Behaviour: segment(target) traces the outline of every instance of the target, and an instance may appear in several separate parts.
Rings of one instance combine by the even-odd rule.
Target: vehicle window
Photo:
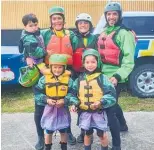
[[[9,30],[5,29],[7,30],[1,30],[1,46],[18,46],[19,44],[19,42],[22,30],[17,30],[19,29],[15,30]]]
[[[137,17],[124,17],[123,20],[123,24],[127,27],[133,29],[135,31],[137,35],[154,35],[154,16],[144,17],[146,16],[141,16]]]

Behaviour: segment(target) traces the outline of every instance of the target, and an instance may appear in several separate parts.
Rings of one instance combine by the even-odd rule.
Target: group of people
[[[134,66],[134,59],[135,39],[131,30],[122,25],[122,10],[120,4],[115,2],[110,2],[105,6],[104,13],[106,20],[106,24],[101,34],[97,35],[92,34],[93,25],[91,16],[86,13],[82,13],[77,16],[75,22],[76,29],[74,32],[64,28],[65,20],[64,8],[58,6],[53,7],[49,10],[50,22],[51,25],[49,29],[40,30],[38,26],[38,18],[33,14],[26,15],[21,19],[24,25],[24,29],[21,36],[20,45],[20,50],[24,55],[27,65],[32,68],[35,66],[39,69],[41,76],[38,82],[33,87],[35,106],[34,118],[37,130],[38,140],[35,146],[36,150],[42,150],[45,145],[45,150],[50,150],[52,147],[52,136],[55,131],[59,131],[61,136],[60,146],[62,150],[67,150],[67,142],[73,146],[76,142],[84,143],[84,150],[91,150],[92,138],[93,130],[96,129],[98,137],[100,138],[101,150],[108,150],[108,137],[106,132],[109,126],[112,137],[112,150],[121,150],[120,131],[128,131],[128,127],[121,108],[118,103],[118,99],[122,84],[127,81],[127,79]],[[78,115],[77,125],[81,128],[81,132],[77,139],[74,137],[71,131],[71,118],[70,111],[77,111]]]

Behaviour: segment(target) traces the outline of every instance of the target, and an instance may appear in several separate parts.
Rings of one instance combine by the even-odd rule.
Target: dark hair
[[[37,15],[35,15],[31,13],[29,14],[27,14],[23,16],[22,21],[22,22],[24,25],[25,27],[28,23],[29,22],[37,23],[36,22],[38,23],[38,20],[36,16]]]

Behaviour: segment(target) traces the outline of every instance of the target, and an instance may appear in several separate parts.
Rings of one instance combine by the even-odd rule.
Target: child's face
[[[27,25],[26,25],[24,29],[28,32],[33,33],[37,31],[38,29],[38,22],[32,23],[34,22],[29,21]]]
[[[52,28],[58,31],[63,29],[64,23],[63,17],[60,15],[52,15],[51,20]]]
[[[52,72],[55,76],[59,76],[63,73],[64,67],[63,65],[59,65],[53,64],[55,65],[51,65],[51,68]]]
[[[77,25],[78,26],[78,30],[82,33],[85,33],[89,31],[90,27],[90,26],[89,22],[85,21],[79,21]]]
[[[89,72],[93,72],[97,67],[97,61],[95,57],[91,55],[89,55],[85,57],[84,64],[85,69],[89,71]]]

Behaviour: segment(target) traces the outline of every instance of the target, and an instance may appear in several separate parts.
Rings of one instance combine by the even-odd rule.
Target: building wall
[[[50,26],[48,12],[49,8],[53,7],[54,6],[61,6],[65,8],[66,22],[66,27],[74,27],[75,18],[79,13],[83,13],[84,12],[89,13],[92,17],[94,26],[96,25],[101,16],[103,12],[104,6],[106,5],[107,1],[99,1],[95,0],[91,1],[87,0],[74,1],[59,0],[55,1],[2,1],[1,6],[2,10],[1,11],[1,28],[4,29],[22,29],[23,27],[21,20],[24,15],[28,13],[35,13],[39,20],[39,26],[42,28],[46,28]],[[126,0],[115,0],[121,3],[124,12],[125,11],[154,11],[154,1],[152,0],[144,0],[140,1]]]

